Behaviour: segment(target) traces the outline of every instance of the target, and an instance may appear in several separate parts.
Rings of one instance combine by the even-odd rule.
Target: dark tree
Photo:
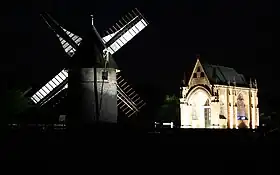
[[[23,93],[21,91],[13,89],[12,89],[4,92],[2,92],[0,105],[1,111],[1,119],[3,122],[4,123],[10,122],[14,120],[16,116],[22,113],[32,106],[28,98],[24,97]]]
[[[178,124],[180,117],[180,110],[179,103],[180,105],[179,98],[174,95],[166,95],[165,99],[163,103],[159,109],[156,117],[156,121],[165,121],[170,122],[172,121]]]

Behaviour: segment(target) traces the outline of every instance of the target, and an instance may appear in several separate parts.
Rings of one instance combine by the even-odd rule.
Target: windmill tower
[[[117,112],[117,107],[125,113],[129,117],[136,113],[145,105],[144,101],[140,99],[139,95],[135,92],[121,76],[120,71],[117,67],[114,60],[111,56],[116,52],[147,26],[148,23],[137,9],[136,9],[126,15],[107,31],[107,35],[101,38],[98,33],[93,24],[92,24],[95,34],[94,36],[99,40],[99,45],[98,47],[103,49],[102,53],[99,53],[95,61],[99,63],[96,69],[96,74],[92,73],[93,69],[85,69],[79,73],[83,80],[92,81],[92,79],[89,80],[87,74],[95,75],[97,84],[98,98],[101,120],[112,122],[116,122]],[[65,89],[67,89],[69,80],[68,75],[68,70],[65,68],[41,88],[31,96],[32,101],[40,106],[43,106]],[[46,13],[40,15],[48,25],[51,30],[53,30],[60,41],[64,50],[69,56],[69,58],[75,58],[76,52],[83,40],[82,38],[68,31],[55,21],[51,16]],[[98,110],[96,106],[94,111]],[[91,97],[87,97],[88,101]],[[92,86],[87,88],[92,89]]]

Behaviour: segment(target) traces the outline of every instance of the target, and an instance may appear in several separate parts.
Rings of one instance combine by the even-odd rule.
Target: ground
[[[23,130],[14,130],[9,132],[9,135],[1,135],[1,144],[2,159],[38,159],[42,160],[55,157],[64,158],[73,158],[73,156],[77,156],[81,157],[89,155],[89,153],[94,153],[97,148],[99,152],[120,154],[121,152],[124,154],[128,151],[140,148],[143,152],[143,148],[157,148],[159,153],[161,148],[165,148],[168,153],[172,154],[171,146],[165,147],[166,145],[179,144],[185,144],[194,151],[198,151],[198,154],[202,154],[201,149],[201,145],[213,146],[213,149],[227,151],[229,144],[234,147],[237,146],[238,150],[234,148],[232,153],[238,151],[242,151],[240,145],[244,147],[248,144],[267,143],[273,143],[277,141],[279,137],[279,133],[274,133],[274,136],[261,137],[261,132],[253,132],[249,130],[223,130],[187,129],[189,130],[175,129],[171,130],[169,129],[158,131],[159,132],[140,130],[129,130],[104,129],[94,130],[94,129],[79,131],[80,130],[68,131],[54,131],[42,132],[34,128],[35,129]],[[226,155],[220,154],[219,158]],[[120,150],[127,150],[123,152]]]

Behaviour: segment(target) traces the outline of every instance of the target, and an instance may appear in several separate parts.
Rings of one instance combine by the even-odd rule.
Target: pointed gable
[[[243,74],[238,73],[235,69],[228,67],[203,63],[200,60],[200,58],[198,54],[197,59],[192,72],[189,78],[189,80],[187,86],[190,87],[197,85],[208,85],[208,86],[212,84],[224,85],[228,85],[230,83],[231,85],[235,84],[236,86],[243,87],[249,87],[249,85],[245,78]],[[182,85],[185,86],[187,85]]]
[[[192,73],[190,78],[188,84],[189,87],[200,84],[207,85],[209,85],[210,84],[207,76],[206,72],[205,72],[203,67],[198,58],[197,60]]]

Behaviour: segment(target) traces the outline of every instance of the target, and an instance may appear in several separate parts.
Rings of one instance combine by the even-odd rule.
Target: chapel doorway
[[[209,93],[205,90],[201,88],[200,88],[191,93],[188,102],[191,106],[191,118],[192,118],[191,122],[192,128],[210,128],[211,126],[211,117],[210,112],[211,114],[210,104],[210,100]]]
[[[211,128],[211,112],[210,103],[209,99],[207,99],[204,105],[204,114],[205,124],[205,128]]]

